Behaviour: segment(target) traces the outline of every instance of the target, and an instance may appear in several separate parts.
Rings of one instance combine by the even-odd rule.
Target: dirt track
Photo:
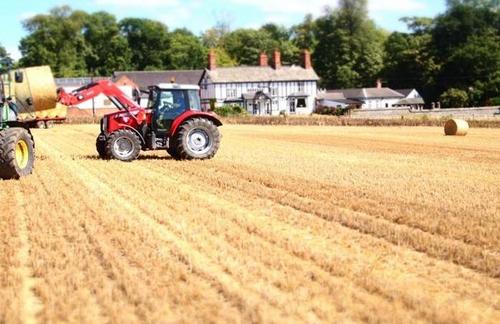
[[[472,129],[468,137],[443,137],[441,128],[383,128],[223,126],[223,146],[214,160],[201,162],[180,162],[170,159],[165,152],[146,153],[133,164],[97,160],[94,146],[98,125],[81,126],[62,126],[49,130],[36,130],[37,160],[35,175],[20,181],[0,182],[0,200],[5,203],[0,212],[0,322],[162,322],[166,321],[203,322],[331,322],[341,320],[380,322],[499,322],[500,313],[500,130]]]

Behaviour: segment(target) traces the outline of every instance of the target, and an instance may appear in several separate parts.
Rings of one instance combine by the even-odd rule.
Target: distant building
[[[396,91],[400,93],[405,97],[399,101],[395,104],[395,107],[409,107],[413,109],[423,109],[425,105],[425,103],[423,99],[419,93],[416,89],[398,89],[394,91]]]
[[[278,50],[274,52],[271,66],[265,53],[261,53],[257,66],[226,67],[226,68],[217,67],[215,51],[210,51],[208,66],[200,84],[201,90],[201,97],[204,102],[211,102],[217,106],[228,104],[236,104],[245,108],[252,115],[278,115],[282,112],[289,114],[310,114],[314,111],[317,88],[318,77],[312,66],[310,52],[304,51],[302,55],[302,66],[281,66],[281,54]]]
[[[382,83],[381,80],[377,80],[377,86],[374,88],[365,88],[345,89],[329,90],[322,94],[317,95],[320,98],[325,95],[336,96],[343,99],[358,102],[356,106],[357,108],[366,109],[372,109],[393,108],[401,100],[405,98],[404,95],[396,91],[386,87],[382,87]]]

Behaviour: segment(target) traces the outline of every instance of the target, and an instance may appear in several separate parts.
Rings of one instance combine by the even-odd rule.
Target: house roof
[[[356,89],[341,89],[328,91],[327,93],[333,93],[342,94],[347,99],[361,99],[384,98],[404,98],[404,95],[396,91],[389,88],[358,88]]]
[[[170,71],[118,71],[114,72],[113,77],[115,81],[124,75],[129,78],[141,88],[147,89],[150,85],[157,85],[163,83],[169,83],[175,80],[175,83],[185,85],[199,85],[204,73],[204,70],[174,70]]]
[[[75,78],[57,78],[56,77],[55,82],[58,87],[80,87],[88,84],[92,82],[103,80],[108,80],[111,78],[105,77],[77,77]]]
[[[324,93],[320,93],[317,95],[317,99],[322,100],[329,100],[333,101],[338,100],[344,100],[345,98],[343,92],[322,92]]]
[[[205,70],[213,83],[227,83],[232,82],[236,83],[245,82],[258,82],[281,81],[316,81],[320,79],[313,69],[306,69],[300,66],[292,66],[286,66],[276,69],[269,67],[262,67],[258,66],[254,67],[240,67],[218,68],[214,70]]]
[[[406,98],[397,102],[396,105],[421,105],[425,104],[424,100],[421,98]]]
[[[396,89],[395,91],[399,92],[400,93],[405,97],[409,97],[407,96],[410,95],[411,92],[415,90],[414,88],[410,89]]]
[[[259,92],[249,92],[245,93],[242,95],[243,99],[248,100],[255,100],[264,97],[267,99],[271,99],[268,94],[265,93],[261,91],[257,91]]]

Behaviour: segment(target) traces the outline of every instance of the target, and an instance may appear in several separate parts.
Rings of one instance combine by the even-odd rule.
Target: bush
[[[316,109],[315,113],[321,115],[327,115],[338,116],[342,116],[347,114],[349,110],[349,108],[332,107],[322,106],[318,106]]]
[[[225,106],[214,108],[214,112],[220,116],[226,117],[233,116],[242,116],[247,114],[246,110],[240,106],[224,105]]]
[[[465,107],[469,102],[469,97],[466,91],[454,88],[451,88],[446,91],[440,96],[440,100],[443,105],[443,107],[450,108],[458,108]]]
[[[494,97],[489,100],[488,104],[492,106],[500,106],[500,97]]]

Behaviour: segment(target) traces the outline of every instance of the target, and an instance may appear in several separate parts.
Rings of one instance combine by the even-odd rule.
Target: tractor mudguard
[[[171,136],[175,135],[181,125],[185,123],[187,120],[195,118],[203,118],[207,119],[211,121],[218,127],[222,126],[223,125],[217,115],[213,113],[194,111],[189,110],[180,115],[176,118],[172,124],[169,134]]]

